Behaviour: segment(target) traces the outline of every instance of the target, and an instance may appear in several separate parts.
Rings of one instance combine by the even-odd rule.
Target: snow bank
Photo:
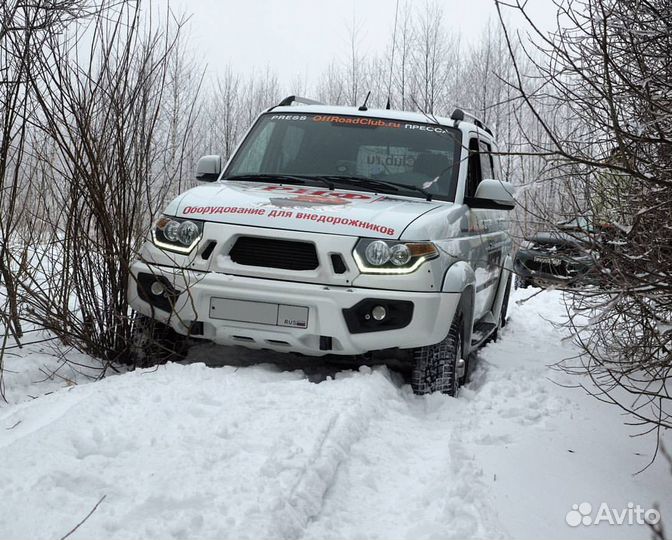
[[[621,509],[630,501],[648,508],[657,501],[672,521],[671,478],[662,460],[637,477],[632,475],[651,459],[652,440],[631,437],[617,411],[585,395],[583,391],[557,385],[576,382],[545,367],[576,351],[547,320],[562,316],[559,293],[544,293],[521,305],[511,303],[510,322],[499,341],[484,348],[471,384],[455,400],[444,396],[415,397],[399,376],[383,368],[342,371],[316,385],[311,370],[286,371],[272,365],[208,367],[202,363],[176,364],[109,377],[93,384],[71,385],[33,400],[19,400],[19,388],[44,395],[45,385],[33,391],[15,383],[14,404],[0,409],[0,451],[4,457],[0,475],[0,538],[60,538],[80,521],[104,495],[106,500],[70,538],[464,538],[468,537],[561,538],[648,538],[645,526],[569,526],[564,519],[574,504],[606,502]],[[210,349],[223,357],[221,364],[240,364],[251,356],[266,358],[268,353],[240,353],[234,349]],[[513,301],[531,293],[516,290]],[[50,384],[61,387],[64,381],[53,379]]]
[[[10,405],[33,399],[75,385],[93,381],[101,375],[101,363],[94,360],[69,348],[58,344],[49,332],[29,330],[22,340],[22,348],[10,340],[3,361],[4,369],[2,385],[5,400],[0,399],[0,407],[6,404]]]

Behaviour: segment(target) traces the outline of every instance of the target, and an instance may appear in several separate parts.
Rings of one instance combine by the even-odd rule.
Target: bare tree
[[[161,103],[161,111],[157,131],[164,135],[157,137],[157,141],[164,141],[165,146],[155,151],[162,156],[164,171],[164,184],[171,186],[167,194],[176,195],[189,185],[191,178],[190,172],[197,159],[198,148],[203,146],[203,131],[194,130],[202,113],[203,103],[198,99],[205,73],[185,47],[185,35],[178,31],[175,42],[166,61],[168,65],[166,80],[165,96]],[[156,170],[155,174],[160,175],[161,171]]]
[[[39,112],[34,105],[33,82],[41,76],[42,65],[40,61],[44,44],[55,35],[61,33],[67,26],[96,12],[96,6],[81,0],[6,0],[0,4],[0,212],[2,216],[0,220],[0,327],[2,334],[0,345],[0,396],[3,390],[2,377],[2,358],[10,337],[19,345],[23,335],[22,316],[19,300],[19,280],[22,262],[25,267],[26,250],[21,248],[20,236],[27,223],[33,231],[35,226],[28,215],[27,195],[30,189],[30,179],[41,172],[33,154],[34,132],[30,127],[39,122]]]
[[[341,70],[336,62],[332,61],[321,76],[316,88],[316,94],[319,100],[334,105],[342,105],[346,103],[346,95],[345,78]]]
[[[186,93],[183,79],[177,75],[183,58],[178,45],[182,22],[167,20],[163,26],[154,26],[145,19],[138,3],[105,4],[88,29],[73,28],[70,35],[53,34],[43,44],[41,78],[30,82],[42,120],[39,126],[54,148],[50,155],[37,156],[45,165],[44,174],[61,205],[58,212],[44,217],[53,233],[30,258],[31,271],[22,277],[20,299],[29,311],[31,319],[77,349],[108,362],[122,360],[129,353],[131,326],[127,297],[130,264],[153,219],[161,209],[173,182],[179,181],[184,147],[194,109],[193,104],[179,99],[195,99],[199,81]],[[82,32],[86,32],[88,52],[71,44],[81,42]],[[176,98],[174,88],[182,95]]]
[[[409,93],[408,84],[411,69],[410,65],[415,37],[412,19],[412,14],[410,4],[405,2],[400,13],[397,30],[397,35],[392,38],[397,40],[395,46],[397,59],[393,71],[393,78],[395,82],[395,87],[399,97],[399,104],[396,105],[404,111],[411,104],[407,102],[408,91]]]
[[[280,86],[278,80],[277,74],[268,67],[263,72],[259,73],[252,72],[243,85],[241,91],[242,97],[240,110],[243,129],[251,125],[261,111],[270,106],[277,103],[280,99]]]
[[[553,169],[557,193],[568,216],[583,218],[594,249],[596,269],[591,279],[594,284],[574,293],[569,311],[571,328],[583,352],[578,362],[563,361],[560,368],[590,377],[594,385],[585,387],[603,401],[617,405],[632,415],[633,421],[645,431],[672,426],[670,383],[672,358],[672,229],[669,222],[672,209],[672,4],[665,0],[584,0],[558,3],[558,21],[563,27],[550,36],[536,27],[528,16],[523,2],[496,2],[502,22],[504,8],[514,9],[525,18],[538,45],[525,52],[534,60],[536,86],[531,89],[516,61],[512,84],[542,128],[544,137],[538,141],[538,149]],[[514,40],[508,29],[506,33],[509,49],[513,54]]]
[[[212,102],[214,109],[211,113],[213,117],[211,123],[213,134],[217,139],[216,143],[218,151],[221,151],[224,156],[229,157],[238,141],[243,127],[240,121],[240,110],[241,105],[239,97],[241,82],[240,76],[232,71],[230,65],[222,76],[218,78]]]
[[[361,25],[357,20],[354,11],[351,23],[348,29],[348,60],[346,63],[346,75],[347,101],[350,106],[358,106],[361,94],[367,93],[363,89],[363,80],[364,72],[363,65],[365,60],[360,51],[361,31]]]
[[[417,19],[415,32],[416,44],[413,50],[412,72],[413,76],[413,98],[417,108],[429,114],[439,114],[441,107],[444,103],[446,88],[450,72],[453,66],[452,61],[455,56],[455,41],[449,37],[444,28],[443,21],[443,11],[438,3],[427,0]]]

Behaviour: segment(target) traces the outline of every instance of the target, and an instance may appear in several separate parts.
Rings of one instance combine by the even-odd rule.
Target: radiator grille
[[[233,262],[243,265],[294,270],[313,270],[319,267],[319,263],[314,243],[255,237],[248,237],[244,236],[238,238],[229,253]]]

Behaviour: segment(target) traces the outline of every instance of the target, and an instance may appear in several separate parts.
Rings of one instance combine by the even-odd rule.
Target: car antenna
[[[390,69],[388,82],[387,93],[387,103],[386,108],[388,111],[391,107],[391,92],[392,78],[394,66],[394,57],[396,41],[397,24],[398,16],[399,4],[399,0],[396,1],[395,16],[392,46],[391,54]]]
[[[364,101],[363,105],[360,106],[358,110],[361,111],[367,111],[368,109],[366,105],[368,101],[371,94],[371,91],[369,91]]]

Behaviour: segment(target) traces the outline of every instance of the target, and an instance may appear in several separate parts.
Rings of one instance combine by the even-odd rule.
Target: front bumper
[[[314,356],[329,354],[353,355],[391,348],[408,349],[440,342],[446,336],[460,300],[460,293],[416,292],[322,285],[238,276],[211,272],[199,272],[171,267],[151,265],[137,260],[132,266],[129,287],[129,302],[136,311],[168,324],[181,334],[193,334],[196,327],[198,336],[223,345],[242,345],[249,348],[293,352]],[[213,298],[249,302],[306,307],[308,316],[305,329],[252,322],[244,322],[210,317]],[[353,327],[351,320],[349,325],[343,312],[357,306],[367,306],[370,299],[397,305],[412,305],[412,316],[403,327],[390,330],[368,331]],[[171,310],[157,308],[155,303],[146,293],[139,294],[137,277],[148,274],[175,291]]]

